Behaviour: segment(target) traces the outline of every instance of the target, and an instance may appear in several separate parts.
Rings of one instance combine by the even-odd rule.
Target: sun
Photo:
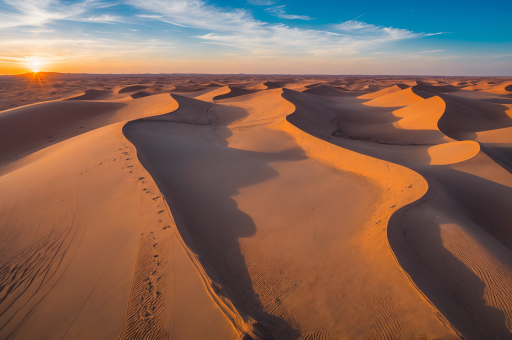
[[[29,59],[28,57],[25,63],[25,64],[30,71],[34,73],[37,73],[41,71],[41,67],[46,63],[43,60],[37,57],[30,57]]]
[[[36,73],[40,72],[39,71],[40,64],[41,64],[39,60],[35,60],[31,62],[31,68],[32,72]]]

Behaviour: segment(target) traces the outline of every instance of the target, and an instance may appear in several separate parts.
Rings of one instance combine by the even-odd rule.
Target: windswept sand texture
[[[18,91],[33,75],[0,79],[0,283],[0,339],[308,339],[512,339],[512,81],[508,79],[381,77],[271,77],[244,75],[109,76],[44,74],[46,85]],[[42,99],[50,86],[58,90],[59,85],[67,89]]]

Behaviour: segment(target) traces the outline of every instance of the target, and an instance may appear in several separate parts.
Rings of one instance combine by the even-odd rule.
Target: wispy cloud
[[[265,9],[265,11],[274,16],[284,19],[290,19],[309,20],[313,19],[308,16],[302,15],[295,15],[287,14],[285,10],[283,9],[287,6],[283,5],[280,5],[282,6],[276,6]]]
[[[367,23],[354,20],[350,20],[336,25],[334,25],[334,29],[347,33],[353,36],[372,38],[378,41],[387,41],[400,40],[420,37],[427,35],[423,33],[416,33],[405,29],[401,29],[390,27],[377,26],[372,24]]]
[[[368,31],[374,31],[379,29],[379,27],[371,24],[369,24],[355,20],[349,20],[333,26],[337,29],[343,31],[363,31],[361,30]]]
[[[369,40],[376,44],[382,44],[400,40],[418,38],[436,35],[443,34],[446,32],[428,33],[418,33],[405,29],[389,27],[379,26],[359,21],[354,19],[334,25],[333,28],[339,31],[355,40]]]
[[[249,3],[256,5],[265,6],[272,5],[278,2],[277,0],[248,0]]]
[[[139,17],[144,17],[149,18],[149,15],[159,15],[173,23],[188,27],[218,31],[236,31],[240,29],[253,29],[258,27],[262,27],[264,23],[254,19],[251,13],[244,9],[226,9],[208,4],[204,1],[200,0],[127,0],[128,3],[135,7],[151,13],[139,15]]]
[[[107,15],[94,16],[82,18],[76,18],[76,20],[81,21],[87,22],[104,23],[115,23],[126,22],[123,18],[119,16],[111,15],[105,14]]]
[[[95,9],[110,7],[113,4],[98,0],[86,0],[79,2],[64,2],[57,0],[26,0],[22,1],[14,0],[3,0],[2,2],[8,6],[0,14],[0,28],[7,28],[19,26],[41,26],[57,20],[70,20],[109,23],[115,21],[119,21],[120,17],[106,15],[100,16],[84,17],[85,14]]]
[[[508,54],[504,55],[502,55],[490,56],[482,59],[492,59],[497,58],[508,57],[512,57],[512,54]]]
[[[271,24],[255,19],[248,10],[224,8],[212,5],[200,0],[127,0],[130,4],[147,12],[144,16],[149,19],[151,15],[156,19],[197,29],[208,30],[212,32],[196,36],[208,42],[221,45],[246,49],[255,54],[270,53],[278,54],[287,53],[307,53],[316,55],[335,54],[353,54],[365,49],[376,48],[383,44],[398,40],[422,37],[424,33],[415,33],[409,30],[377,26],[352,20],[333,26],[342,33],[314,30],[309,30],[291,27],[281,24]],[[283,6],[276,7],[284,12]]]

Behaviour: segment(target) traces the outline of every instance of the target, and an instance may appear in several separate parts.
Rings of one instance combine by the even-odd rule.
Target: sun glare
[[[29,58],[28,59],[26,62],[27,67],[31,72],[36,73],[40,72],[41,68],[42,67],[44,63],[41,59],[33,57]]]
[[[33,61],[31,67],[32,72],[36,73],[40,72],[39,71],[40,62],[38,61]]]

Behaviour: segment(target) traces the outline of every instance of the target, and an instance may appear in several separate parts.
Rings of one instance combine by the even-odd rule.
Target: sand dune
[[[445,101],[447,106],[445,114],[441,118],[438,125],[440,130],[450,137],[458,140],[467,139],[474,139],[477,132],[499,129],[512,126],[512,120],[508,114],[509,108],[504,105],[491,103],[484,101],[457,97],[444,94],[440,96]]]
[[[402,84],[401,86],[397,85],[393,85],[393,86],[374,92],[360,96],[357,98],[364,99],[374,99],[393,93],[398,92],[406,88]]]
[[[512,136],[512,103],[508,103],[511,80],[488,78],[298,77],[216,76],[121,80],[103,85],[74,88],[72,98],[14,107],[0,112],[0,339],[294,339],[507,339],[512,337]],[[10,104],[10,95],[3,95],[2,101]]]
[[[374,333],[393,334],[397,331],[405,335],[420,334],[427,331],[440,336],[449,336],[451,330],[440,323],[430,305],[404,280],[402,293],[383,294],[389,288],[351,287],[345,276],[346,269],[367,266],[375,260],[348,260],[354,251],[341,241],[347,237],[375,238],[376,247],[386,251],[385,233],[380,226],[367,221],[380,218],[382,224],[393,210],[388,208],[398,200],[415,198],[414,190],[390,199],[388,207],[375,201],[383,188],[360,178],[356,174],[374,169],[376,178],[386,178],[387,165],[355,153],[348,157],[342,150],[319,140],[304,140],[309,136],[287,123],[280,107],[288,107],[288,115],[293,110],[280,95],[282,91],[277,89],[253,95],[235,104],[254,109],[241,121],[215,129],[193,125],[161,125],[149,119],[131,127],[127,134],[141,153],[141,160],[150,171],[168,198],[173,215],[178,212],[182,221],[177,223],[180,232],[188,236],[191,248],[197,251],[205,268],[212,268],[209,275],[216,277],[240,312],[259,322],[255,325],[262,335],[282,339],[295,338],[300,334],[317,334],[367,337]],[[368,303],[369,307],[355,317],[350,309],[333,309],[339,286],[344,286],[343,291],[352,292],[351,304]],[[429,330],[408,328],[406,318],[421,315],[439,325]],[[331,216],[337,211],[345,226],[336,232],[322,216]],[[328,265],[327,259],[333,257],[345,258],[345,269],[338,263],[319,271],[314,264],[320,261]],[[180,108],[196,115],[200,103],[180,101]],[[278,111],[262,110],[263,94],[267,100],[273,95]],[[389,252],[388,259],[380,262],[380,269],[384,273],[384,263],[393,268],[395,262]],[[340,172],[321,165],[334,158],[344,161],[333,164]],[[311,301],[303,294],[305,287],[316,292],[308,296],[326,296]],[[304,213],[291,218],[287,211],[303,206]],[[191,154],[202,155],[203,167],[197,168]],[[379,329],[378,322],[388,318],[394,319],[392,324]],[[309,312],[311,304],[323,312],[313,317]],[[369,202],[368,206],[353,206],[354,197],[360,202]],[[346,320],[349,314],[354,321],[341,325],[335,320]],[[403,175],[404,187],[416,182]],[[217,221],[225,228],[217,229],[207,221]],[[308,186],[296,186],[305,178],[309,178]],[[367,224],[369,230],[358,232],[358,226]],[[331,273],[329,281],[321,275],[324,270]],[[388,312],[381,314],[380,303],[388,307]],[[361,164],[359,170],[353,169],[350,164]],[[169,162],[154,162],[164,156]],[[416,298],[418,303],[402,304]],[[382,210],[369,214],[378,205]],[[294,197],[286,195],[293,187]],[[421,196],[421,177],[417,185]],[[284,234],[291,240],[282,243]],[[293,324],[300,329],[290,329],[288,324]],[[227,147],[221,140],[227,135]],[[237,209],[228,208],[236,202]],[[172,112],[166,120],[174,119]],[[269,137],[275,142],[266,144]],[[397,185],[397,194],[403,185]],[[319,192],[312,188],[325,188]]]
[[[343,95],[343,92],[341,92],[332,87],[324,85],[321,85],[301,92],[305,93],[322,96],[329,97],[338,97]]]
[[[143,90],[148,88],[148,86],[136,85],[131,86],[125,87],[118,91],[118,93],[124,93],[135,92]]]
[[[84,94],[80,96],[74,97],[67,100],[98,100],[105,99],[109,98],[113,91],[109,90],[101,90],[89,89],[91,90],[86,90]]]
[[[230,93],[231,89],[227,86],[222,87],[214,90],[201,95],[195,98],[202,101],[211,102],[215,99],[214,98],[220,95],[224,95]]]
[[[213,100],[219,100],[226,99],[234,97],[241,96],[256,92],[257,90],[252,90],[239,87],[231,86],[232,85],[228,86],[230,91],[224,94],[221,94],[214,97]]]
[[[369,101],[364,103],[364,104],[368,106],[391,107],[396,107],[409,105],[417,102],[422,100],[423,98],[416,94],[412,88],[409,88],[390,93],[383,96],[379,96]]]

